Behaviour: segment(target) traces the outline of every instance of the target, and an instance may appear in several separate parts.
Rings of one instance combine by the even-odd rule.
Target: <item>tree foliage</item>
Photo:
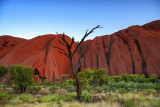
[[[0,66],[0,79],[4,77],[8,72],[8,68],[1,65]]]
[[[10,67],[11,79],[15,80],[14,81],[14,84],[20,87],[21,87],[21,92],[25,92],[27,86],[29,86],[33,83],[33,79],[34,69],[30,67],[18,65],[14,65]]]
[[[102,86],[104,83],[105,82],[107,69],[100,69],[96,70],[86,69],[82,72],[79,72],[78,75],[79,80],[80,78],[80,82],[82,86],[82,89],[86,89],[90,86],[88,85],[94,85],[92,84]]]

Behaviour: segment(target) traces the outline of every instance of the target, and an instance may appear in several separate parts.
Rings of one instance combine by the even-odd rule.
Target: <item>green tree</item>
[[[8,68],[1,65],[0,66],[0,80],[6,75],[9,73]],[[6,80],[4,83],[4,91],[6,88],[6,82],[5,84]]]
[[[33,79],[34,69],[30,67],[18,65],[14,65],[10,67],[11,79],[15,80],[14,81],[14,84],[20,87],[21,89],[21,93],[25,92],[26,91],[26,87],[31,85],[33,83]]]
[[[82,89],[87,89],[89,86],[90,81],[92,81],[93,77],[92,78],[93,74],[93,71],[90,69],[84,69],[83,72],[79,72],[78,75],[78,77],[80,80],[81,85]]]
[[[0,79],[2,79],[7,73],[8,75],[8,68],[4,67],[5,66],[0,65]]]
[[[93,74],[93,78],[92,82],[95,84],[99,84],[101,87],[104,83],[106,78],[107,69],[105,68],[103,69],[99,69],[94,71]]]

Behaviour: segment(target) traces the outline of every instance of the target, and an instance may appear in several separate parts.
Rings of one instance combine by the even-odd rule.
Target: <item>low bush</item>
[[[51,96],[45,96],[40,98],[39,97],[38,101],[44,103],[53,101],[52,97],[53,98],[55,97]]]
[[[150,82],[154,83],[158,81],[158,76],[154,74],[153,73],[149,79]]]
[[[135,103],[135,102],[130,99],[126,99],[128,100],[124,100],[124,105],[127,107],[134,107]]]
[[[70,79],[72,78],[68,79],[65,81],[65,83],[69,83],[71,85],[76,86],[76,82],[75,79]]]
[[[71,84],[67,83],[62,83],[61,86],[61,88],[63,88]]]
[[[23,93],[25,94],[21,94],[19,97],[21,101],[22,100],[26,102],[28,102],[31,98],[32,100],[33,95],[32,97],[32,94]]]
[[[157,93],[156,90],[152,89],[141,89],[140,91],[145,94],[156,94]]]
[[[21,91],[21,88],[18,86],[14,86],[13,85],[12,90],[17,93]]]
[[[113,78],[112,76],[110,80],[115,81],[113,82],[118,82],[123,81],[123,78],[120,76],[113,76]]]
[[[50,87],[49,90],[50,91],[53,93],[54,93],[60,88],[58,86],[54,85]]]
[[[47,86],[51,85],[53,83],[47,79],[44,79],[43,84]]]
[[[64,89],[59,89],[59,91],[58,89],[56,93],[58,93],[58,95],[62,95],[68,92]]]
[[[75,101],[76,95],[77,94],[73,94],[68,93],[58,96],[58,100],[65,101]]]
[[[74,86],[72,85],[68,85],[63,88],[69,92],[72,92],[76,90]]]
[[[153,88],[156,90],[160,90],[160,85],[157,85]]]
[[[5,92],[1,92],[0,95],[0,100],[3,100],[1,101],[9,99],[9,95]]]
[[[31,87],[27,87],[27,91],[31,92],[29,93],[33,93],[37,94],[41,89],[41,87],[39,86],[29,86]]]
[[[16,96],[14,97],[9,101],[13,106],[18,104],[22,104],[24,102],[21,101],[19,96]]]
[[[121,88],[120,87],[119,92],[123,94],[128,92],[127,91],[125,88]]]
[[[81,101],[84,102],[92,102],[93,100],[93,95],[87,92],[89,91],[86,90],[82,92],[81,97]]]

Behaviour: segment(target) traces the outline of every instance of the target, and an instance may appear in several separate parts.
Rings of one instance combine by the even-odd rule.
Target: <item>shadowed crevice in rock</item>
[[[111,51],[113,40],[113,35],[112,35],[109,43],[107,55],[107,63],[109,67],[109,71],[111,76],[112,76],[112,74],[111,71],[112,73],[110,65],[111,57]]]
[[[141,51],[140,45],[138,40],[136,39],[134,40],[140,54],[142,59],[142,69],[143,73],[147,79],[148,76],[147,69],[147,66],[146,61],[145,61]]]
[[[98,59],[99,61],[98,57],[99,59],[98,54],[97,52],[97,69],[99,69],[99,64]]]
[[[105,62],[107,60],[107,56],[106,47],[104,35],[102,38],[103,46],[105,53],[105,60],[106,58]],[[111,77],[111,73],[109,69],[109,73]],[[107,65],[107,61],[105,64]]]

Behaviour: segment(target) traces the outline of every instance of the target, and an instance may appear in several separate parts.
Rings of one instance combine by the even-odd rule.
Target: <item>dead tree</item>
[[[58,40],[60,41],[58,42],[67,48],[67,52],[64,50],[58,47],[54,46],[52,46],[60,51],[58,52],[64,55],[69,58],[71,68],[75,81],[76,79],[77,91],[77,98],[80,99],[81,95],[81,91],[82,93],[81,88],[80,81],[77,74],[78,74],[78,69],[80,68],[81,62],[81,57],[83,56],[82,51],[80,47],[80,46],[86,37],[92,33],[92,31],[93,33],[95,29],[100,28],[101,28],[99,24],[98,26],[97,26],[88,32],[88,30],[86,30],[86,32],[82,39],[81,40],[77,45],[73,52],[71,50],[73,45],[75,41],[74,37],[73,36],[70,44],[67,40],[66,42],[65,35],[63,32],[63,36],[60,36],[57,32],[57,34],[61,39],[63,41]],[[74,66],[73,57],[79,47],[80,51],[80,54],[78,64],[76,67]]]

